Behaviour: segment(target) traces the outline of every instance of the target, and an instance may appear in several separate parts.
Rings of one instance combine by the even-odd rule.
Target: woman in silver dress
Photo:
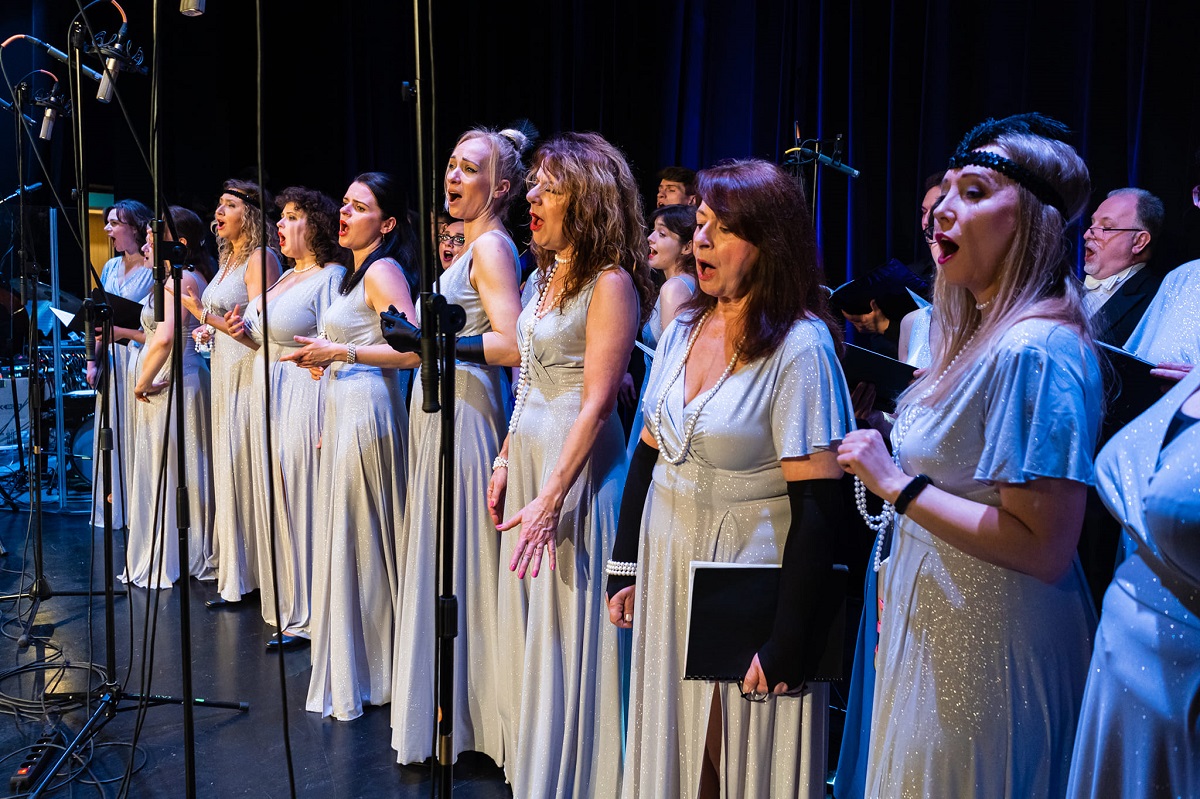
[[[540,146],[534,161],[534,176],[528,194],[534,250],[538,263],[534,296],[518,320],[521,369],[510,427],[489,486],[489,507],[501,533],[501,558],[511,555],[500,576],[498,606],[501,647],[497,689],[504,740],[505,774],[517,797],[615,796],[619,789],[620,692],[616,641],[604,624],[603,568],[615,529],[617,504],[626,469],[624,433],[614,407],[638,326],[649,310],[649,282],[641,201],[625,158],[598,134],[566,133]]]
[[[455,436],[455,594],[458,598],[459,632],[455,644],[454,757],[466,750],[480,751],[502,765],[504,756],[497,705],[498,640],[496,598],[500,566],[500,541],[489,516],[486,498],[488,480],[506,430],[511,397],[505,367],[518,366],[517,321],[520,309],[518,252],[503,223],[513,199],[525,185],[522,155],[529,142],[523,131],[474,129],[461,136],[448,162],[443,183],[450,215],[463,221],[465,248],[440,277],[439,289],[449,302],[465,308],[467,320],[456,345]],[[392,713],[392,744],[400,763],[422,762],[431,755],[435,717],[434,688],[435,601],[440,583],[437,553],[440,512],[440,415],[421,412],[422,394],[419,375],[412,393],[409,423],[409,488],[402,551],[398,553],[404,578],[398,604]]]
[[[933,221],[939,253],[934,308],[942,334],[930,368],[903,394],[892,436],[894,461],[876,431],[853,432],[841,445],[838,461],[891,506],[870,522],[881,534],[894,516],[897,522],[890,556],[880,574],[884,599],[866,792],[867,796],[1063,796],[1095,624],[1094,610],[1076,553],[1103,400],[1099,366],[1069,261],[1064,231],[1087,204],[1089,173],[1058,122],[1033,114],[986,122],[967,134],[951,159]]]
[[[313,577],[310,625],[312,669],[306,706],[309,711],[346,721],[361,716],[363,704],[384,705],[391,699],[395,607],[401,586],[396,551],[405,511],[407,432],[406,401],[411,369],[418,364],[417,356],[395,352],[384,340],[378,314],[392,306],[413,318],[412,279],[406,272],[416,263],[415,239],[401,191],[391,176],[375,172],[359,175],[342,198],[338,242],[352,253],[354,270],[347,272],[321,319],[319,337],[295,336],[301,347],[279,359],[308,369],[316,380],[328,371],[319,465],[319,496],[322,504],[313,527]]]
[[[836,355],[841,328],[831,316],[820,282],[814,235],[800,186],[773,164],[742,160],[701,171],[694,247],[700,291],[662,336],[643,404],[646,424],[633,457],[621,509],[620,535],[609,566],[609,619],[619,627],[634,626],[628,732],[623,797],[727,797],[825,796],[827,683],[808,685],[804,654],[808,640],[821,640],[814,608],[834,565],[834,531],[842,528],[841,474],[834,450],[853,425],[851,399]],[[741,684],[684,679],[689,577],[692,560],[782,565],[781,594],[771,637],[748,663]]]
[[[279,265],[274,249],[275,227],[270,225],[264,242],[262,211],[270,202],[255,184],[232,179],[224,183],[212,228],[218,238],[220,270],[201,296],[185,291],[182,304],[201,323],[194,336],[198,344],[211,346],[211,381],[219,388],[212,393],[212,456],[214,495],[214,555],[218,563],[217,595],[205,602],[210,609],[237,602],[258,587],[256,534],[263,528],[256,515],[256,478],[251,457],[250,432],[255,419],[262,419],[261,402],[254,396],[252,384],[253,351],[231,338],[224,314],[259,296],[264,288],[262,260],[267,259],[266,286],[278,279]]]
[[[282,215],[276,225],[280,250],[288,266],[278,281],[246,307],[244,318],[235,307],[224,315],[231,336],[256,351],[251,380],[253,398],[263,403],[267,386],[267,367],[270,372],[269,418],[273,458],[269,472],[274,483],[274,530],[268,523],[272,516],[266,482],[268,474],[266,428],[257,413],[250,431],[254,493],[260,527],[255,537],[263,619],[279,631],[267,642],[268,651],[302,645],[308,641],[312,566],[312,526],[320,507],[318,490],[318,462],[326,380],[315,381],[279,358],[299,348],[295,336],[316,337],[319,323],[343,278],[348,254],[337,242],[338,205],[320,192],[298,187],[285,188],[274,200]],[[268,335],[262,322],[264,301],[267,306]],[[272,535],[278,571],[273,578]]]
[[[102,404],[109,401],[109,426],[113,431],[112,521],[115,530],[127,524],[126,502],[129,482],[134,463],[135,405],[131,389],[136,376],[136,362],[141,344],[140,336],[135,335],[124,345],[117,343],[127,331],[115,332],[108,353],[97,353],[97,360],[87,362],[86,377],[88,384],[97,390],[94,420],[98,428],[102,420]],[[106,224],[105,229],[117,254],[106,262],[101,273],[101,283],[105,292],[141,303],[151,291],[153,275],[142,254],[146,238],[145,230],[152,217],[151,210],[137,200],[120,200],[105,210]],[[102,526],[105,498],[102,494],[104,464],[99,449],[100,435],[93,437],[93,501],[91,521],[94,526]]]
[[[171,390],[172,365],[171,356],[176,334],[172,280],[167,281],[162,322],[156,322],[152,295],[147,299],[141,316],[145,340],[133,393],[137,403],[136,449],[138,454],[131,482],[126,569],[121,579],[142,587],[169,587],[181,575],[177,529],[177,430]],[[215,579],[215,561],[212,555],[213,516],[211,464],[209,371],[189,337],[182,348],[182,397],[187,490],[190,520],[186,573],[202,580]],[[186,263],[193,268],[182,272],[181,284],[185,291],[202,292],[213,275],[211,259],[203,249],[204,227],[198,215],[187,209],[174,205],[169,210],[173,229],[186,249]],[[153,233],[148,229],[144,253],[148,263],[153,263]],[[185,313],[183,331],[189,335],[199,324],[195,318]],[[164,229],[164,240],[171,241],[171,233]]]

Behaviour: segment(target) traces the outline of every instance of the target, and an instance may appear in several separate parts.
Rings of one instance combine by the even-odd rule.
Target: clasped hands
[[[293,336],[294,340],[303,346],[280,357],[278,360],[291,362],[299,367],[308,369],[313,380],[320,380],[326,367],[333,363],[345,348],[345,345],[333,343],[323,338],[299,336]]]

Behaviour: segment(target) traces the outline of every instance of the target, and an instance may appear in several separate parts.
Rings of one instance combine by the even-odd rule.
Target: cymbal
[[[81,307],[82,303],[74,294],[59,290],[59,306],[61,310],[73,313]],[[37,282],[34,289],[36,301],[52,302],[52,288],[48,284]],[[23,278],[13,278],[10,282],[11,289],[19,296],[23,288]]]

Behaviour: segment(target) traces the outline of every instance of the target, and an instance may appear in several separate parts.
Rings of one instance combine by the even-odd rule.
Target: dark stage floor
[[[191,582],[194,692],[201,698],[249,702],[249,712],[203,707],[194,709],[198,797],[287,797],[288,789],[277,656],[263,651],[268,630],[260,617],[256,594],[237,609],[207,610],[203,604],[213,587]],[[25,750],[52,723],[61,723],[73,737],[89,715],[82,707],[59,716],[42,704],[44,688],[58,693],[83,690],[88,678],[82,668],[12,674],[42,656],[76,664],[105,662],[104,598],[89,600],[83,597],[58,596],[43,603],[37,615],[34,645],[19,650],[17,613],[27,617],[28,601],[4,603],[0,658],[0,700],[6,713],[0,722],[0,796],[8,796],[8,782]],[[323,720],[304,710],[310,666],[307,648],[286,653],[287,704],[298,797],[421,797],[429,795],[429,770],[425,767],[400,767],[394,761],[387,708],[373,708],[351,723]],[[180,797],[185,795],[183,709],[169,704],[146,711],[136,762],[140,765],[127,794],[133,797]],[[93,551],[86,517],[44,515],[45,573],[54,591],[85,590]],[[87,750],[91,777],[116,780],[98,787],[79,781],[48,794],[57,797],[116,797],[138,716],[132,700],[95,738],[95,748]],[[160,593],[150,693],[181,694],[180,588]],[[135,588],[130,597],[116,600],[117,676],[131,692],[139,691],[143,633],[150,592]],[[19,591],[22,562],[32,563],[32,542],[25,557],[29,514],[0,511],[0,540],[10,553],[0,559],[0,594]],[[473,798],[511,796],[498,769],[484,756],[463,755],[455,770],[455,795]],[[93,573],[96,590],[103,587],[103,552],[97,531]],[[130,639],[136,641],[131,669]],[[87,648],[89,623],[93,647]]]

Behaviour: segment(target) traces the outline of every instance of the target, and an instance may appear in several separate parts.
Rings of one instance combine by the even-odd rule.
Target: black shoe
[[[290,649],[298,648],[309,645],[309,639],[300,636],[277,633],[270,638],[266,644],[267,651],[279,651]]]
[[[230,607],[237,605],[239,603],[227,600],[218,594],[217,596],[205,601],[205,607],[211,609],[216,609],[229,606]]]

